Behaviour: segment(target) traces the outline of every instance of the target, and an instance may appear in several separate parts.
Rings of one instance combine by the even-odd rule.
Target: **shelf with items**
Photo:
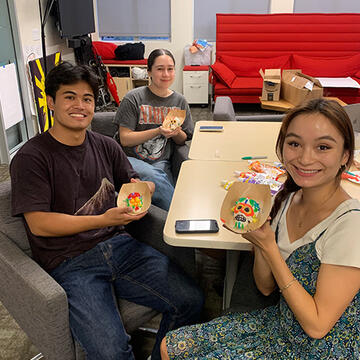
[[[185,66],[183,69],[183,93],[186,99],[189,104],[208,104],[209,92],[209,85],[208,81],[209,67],[207,66]]]
[[[124,63],[124,62],[111,63],[109,62],[105,63],[108,70],[113,78],[117,88],[117,92],[120,100],[125,96],[128,91],[137,87],[148,85],[150,84],[150,79],[147,74],[147,64],[146,66],[147,61],[145,58],[140,64],[139,61],[133,63],[129,62]],[[134,76],[134,69],[136,68],[142,69],[137,72],[143,72],[145,77],[140,79]]]

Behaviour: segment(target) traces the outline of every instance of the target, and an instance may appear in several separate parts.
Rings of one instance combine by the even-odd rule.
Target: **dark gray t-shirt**
[[[173,109],[177,109],[186,110],[186,117],[181,129],[187,134],[187,140],[191,139],[194,127],[189,107],[183,95],[176,92],[167,97],[160,97],[156,95],[146,86],[130,90],[121,102],[116,114],[114,122],[119,125],[134,131],[142,131],[155,128],[161,126],[168,112]],[[169,140],[160,135],[134,147],[124,147],[124,150],[128,156],[132,156],[145,161],[151,163],[161,160],[169,160],[172,154],[173,142],[170,138]]]
[[[67,146],[57,141],[47,132],[38,135],[28,141],[18,152],[10,164],[10,168],[12,187],[12,215],[17,216],[34,211],[62,213],[72,215],[98,215],[115,206],[115,192],[119,190],[122,184],[129,182],[130,178],[139,176],[131,166],[120,145],[110,138],[93,132],[88,131],[84,143],[78,146]],[[123,229],[116,227],[109,227],[91,230],[69,236],[55,237],[43,237],[32,234],[25,221],[26,229],[34,258],[45,270],[50,271],[56,267],[65,260],[79,255],[90,249],[100,242],[110,238]]]

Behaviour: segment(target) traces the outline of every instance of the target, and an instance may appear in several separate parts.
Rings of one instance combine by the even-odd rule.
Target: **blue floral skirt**
[[[360,293],[358,293],[330,332],[323,339],[312,339],[303,330],[282,296],[277,305],[247,313],[232,313],[215,319],[207,323],[184,327],[168,333],[166,337],[167,348],[170,359],[270,359],[274,360],[283,359],[345,359],[360,360]],[[320,264],[316,256],[315,242],[297,248],[287,260],[288,265],[294,276],[311,295],[315,293],[317,276]]]

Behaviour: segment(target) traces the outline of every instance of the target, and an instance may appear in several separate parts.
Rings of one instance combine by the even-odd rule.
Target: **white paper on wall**
[[[20,95],[15,64],[13,63],[0,67],[0,103],[5,129],[7,129],[24,119]]]

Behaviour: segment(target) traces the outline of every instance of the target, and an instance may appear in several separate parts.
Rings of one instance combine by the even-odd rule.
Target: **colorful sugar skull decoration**
[[[181,125],[181,119],[175,116],[175,117],[170,119],[170,123],[169,128],[172,130],[174,130]]]
[[[127,207],[130,207],[136,212],[142,209],[143,205],[143,199],[139,192],[133,192],[128,195],[128,197],[123,201],[127,203]]]
[[[185,119],[186,115],[186,110],[183,110],[175,108],[176,109],[171,109],[167,114],[164,120],[162,125],[165,129],[174,130],[178,127],[182,125]]]
[[[251,223],[255,223],[258,221],[257,217],[260,211],[259,203],[252,199],[245,197],[240,197],[235,203],[235,205],[231,209],[233,213],[234,221],[234,227],[242,230]]]

